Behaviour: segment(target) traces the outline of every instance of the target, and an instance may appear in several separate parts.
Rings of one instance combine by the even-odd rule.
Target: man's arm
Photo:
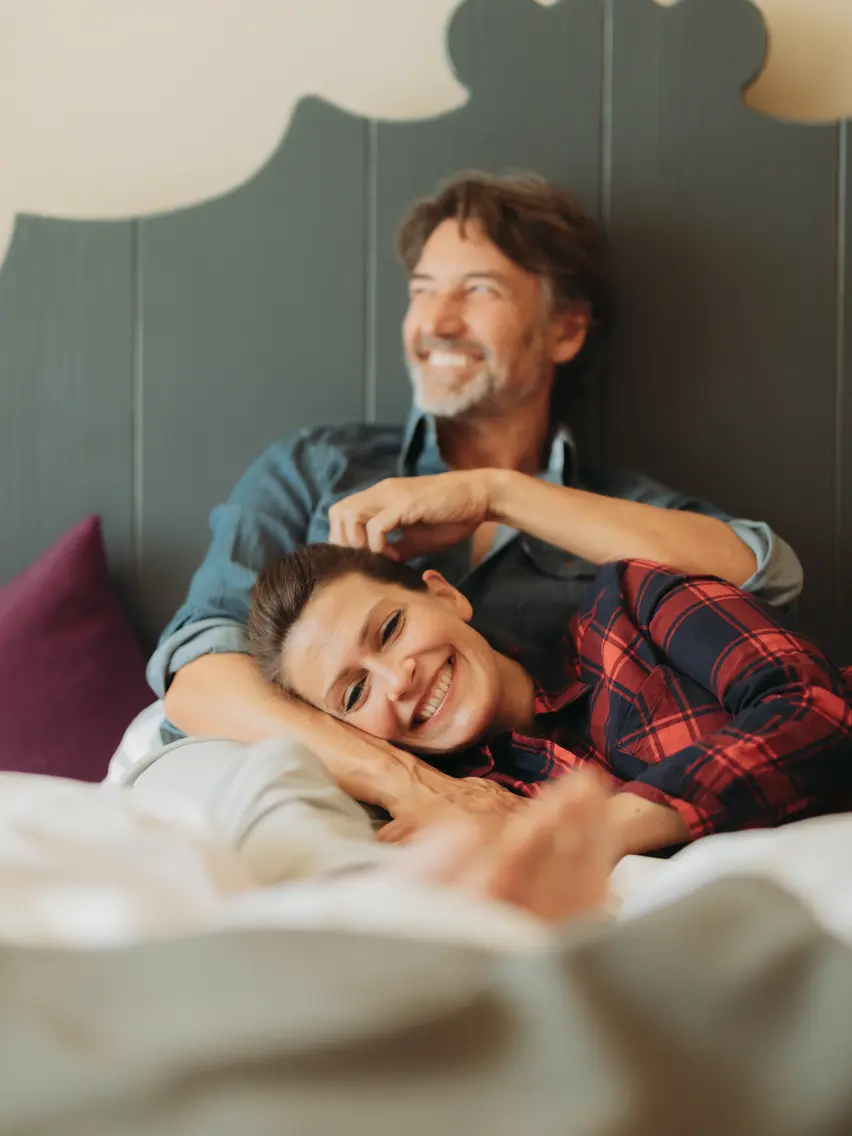
[[[659,807],[676,811],[691,839],[713,832],[753,826],[771,826],[815,810],[840,808],[852,792],[852,709],[847,681],[813,645],[781,628],[757,603],[720,579],[687,579],[649,564],[629,563],[605,569],[617,576],[622,596],[636,629],[653,644],[661,661],[689,677],[713,694],[732,721],[724,728],[699,739],[648,768],[618,795],[636,794],[658,809],[646,814],[660,821]],[[635,818],[623,822],[636,838]],[[595,618],[594,608],[582,621]]]
[[[323,444],[322,438],[304,432],[293,439],[274,444],[251,466],[226,502],[211,513],[212,538],[204,560],[192,580],[187,599],[165,631],[147,669],[153,691],[163,698],[167,720],[184,734],[221,737],[246,742],[287,735],[301,739],[319,754],[344,789],[360,800],[394,811],[399,803],[437,792],[452,780],[409,755],[359,733],[289,697],[263,680],[251,655],[245,627],[256,571],[307,541],[309,523],[323,489],[322,478],[334,455]]]
[[[382,807],[393,815],[403,808],[413,808],[458,787],[458,782],[405,752],[369,736],[279,691],[262,677],[252,657],[239,654],[214,654],[200,657],[179,670],[164,700],[167,714],[188,734],[204,734],[248,743],[284,736],[300,739],[318,755],[342,789],[357,800]]]
[[[499,522],[595,564],[642,558],[690,573],[711,573],[753,591],[766,601],[783,606],[795,599],[801,589],[801,568],[792,550],[763,524],[720,518],[646,480],[632,478],[620,485],[614,480],[605,494],[548,483],[514,470],[479,469],[450,472],[426,477],[388,479],[339,503],[330,511],[331,539],[337,543],[370,548],[406,561],[458,542],[486,521]],[[389,546],[388,539],[397,531],[401,538]]]
[[[753,575],[758,564],[754,553],[726,523],[715,517],[604,496],[569,487],[550,484],[514,471],[487,471],[492,485],[488,492],[489,517],[595,564],[636,559],[668,565],[686,573],[711,573],[740,586]]]

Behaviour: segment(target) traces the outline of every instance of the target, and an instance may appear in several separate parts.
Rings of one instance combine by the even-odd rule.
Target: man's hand
[[[348,497],[332,506],[329,512],[331,542],[345,546],[370,549],[394,559],[406,560],[451,546],[471,535],[479,525],[491,519],[492,491],[496,470],[469,470],[422,477],[387,479],[366,490]],[[391,544],[388,539],[397,530],[401,539]]]
[[[439,785],[437,792],[415,796],[403,802],[399,810],[391,810],[395,817],[378,832],[378,840],[387,843],[402,843],[410,840],[424,829],[454,818],[470,818],[487,825],[492,824],[497,828],[530,804],[529,799],[517,796],[495,782],[480,778],[471,777],[457,779],[447,778],[448,784]]]
[[[405,807],[422,807],[453,787],[456,781],[413,755],[314,708],[306,708],[297,735],[318,756],[341,789],[356,800],[366,804],[377,805],[395,815]]]

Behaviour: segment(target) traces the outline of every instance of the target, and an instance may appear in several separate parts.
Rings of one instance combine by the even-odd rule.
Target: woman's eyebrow
[[[359,647],[363,647],[369,635],[375,612],[385,600],[379,599],[373,604],[363,622],[358,635],[357,643]],[[324,695],[324,700],[326,704],[330,704],[332,696],[337,688],[343,680],[348,672],[349,668],[342,668],[335,676],[333,680],[328,687]]]

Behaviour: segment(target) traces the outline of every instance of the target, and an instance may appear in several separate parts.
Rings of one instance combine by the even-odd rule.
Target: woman
[[[342,503],[332,515],[332,537],[342,543],[303,548],[261,573],[255,588],[249,626],[255,653],[265,676],[305,701],[395,746],[423,755],[460,775],[484,777],[521,796],[533,796],[542,783],[571,769],[602,769],[616,791],[607,804],[607,826],[615,858],[684,843],[711,832],[765,826],[848,807],[852,785],[852,716],[849,680],[807,641],[786,631],[740,589],[715,578],[686,576],[640,560],[605,565],[560,645],[543,659],[522,661],[496,649],[472,627],[473,611],[462,593],[433,571],[421,575],[400,560],[446,540],[464,538],[485,524],[505,523],[553,544],[562,539],[558,505],[563,489],[518,474],[478,470],[384,483]],[[403,816],[388,836],[404,835],[409,827]],[[389,535],[402,531],[401,545],[389,545]]]

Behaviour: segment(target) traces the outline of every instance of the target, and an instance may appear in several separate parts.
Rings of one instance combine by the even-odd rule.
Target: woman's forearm
[[[674,510],[602,496],[569,487],[553,485],[514,471],[488,470],[489,517],[597,565],[618,560],[645,560],[666,565],[690,574],[715,574],[737,585],[744,584],[756,569],[756,556],[725,522],[693,512]]]

